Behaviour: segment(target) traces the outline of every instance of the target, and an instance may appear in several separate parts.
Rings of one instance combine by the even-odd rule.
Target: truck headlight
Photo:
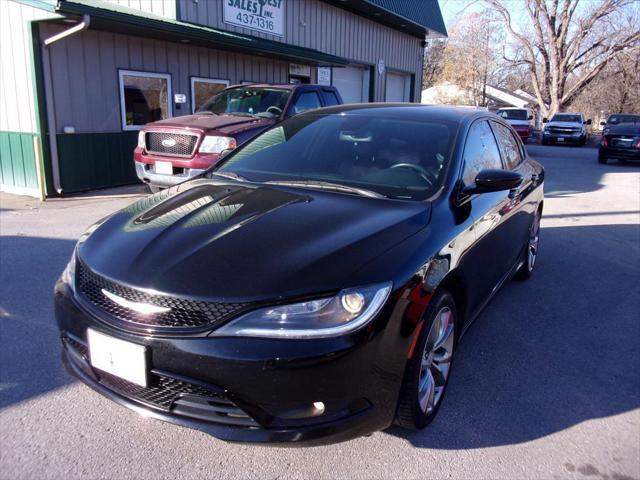
[[[226,150],[235,149],[237,145],[235,138],[230,137],[214,136],[206,136],[203,140],[200,146],[199,151],[201,153],[220,153]]]
[[[354,331],[368,323],[382,308],[390,294],[392,285],[388,283],[346,289],[333,296],[284,305],[267,307],[252,311],[231,322],[212,333],[212,336],[233,336],[296,339],[324,338],[343,335]]]
[[[138,134],[138,147],[144,149],[146,148],[145,137],[145,132],[144,130],[140,130]]]

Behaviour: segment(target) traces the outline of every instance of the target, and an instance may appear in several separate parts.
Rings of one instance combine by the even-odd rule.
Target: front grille
[[[220,423],[244,426],[258,426],[256,422],[230,400],[218,393],[203,386],[170,376],[166,373],[154,370],[149,374],[149,385],[145,388],[103,371],[94,368],[94,372],[99,383],[113,391],[123,396],[167,412],[171,411],[176,414]],[[63,339],[67,347],[73,349],[83,357],[85,362],[89,363],[89,350],[85,344],[69,336],[65,335]]]
[[[213,327],[245,308],[247,304],[239,303],[224,303],[200,301],[153,294],[121,285],[98,275],[93,272],[78,259],[76,270],[76,282],[77,290],[86,301],[103,312],[122,321],[146,327],[171,328],[195,328],[209,326]],[[103,294],[103,289],[131,302],[144,303],[172,309],[167,312],[152,314],[142,314],[118,304]]]
[[[549,127],[548,129],[551,133],[566,134],[570,134],[581,133],[581,128],[566,127]]]
[[[147,152],[187,157],[192,157],[199,136],[188,134],[181,134],[158,132],[147,132],[145,140]]]

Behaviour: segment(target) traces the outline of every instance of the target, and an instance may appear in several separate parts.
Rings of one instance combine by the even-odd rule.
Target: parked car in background
[[[276,123],[306,110],[342,104],[341,96],[335,87],[315,85],[287,84],[279,85],[255,84],[229,87],[215,95],[192,115],[175,117],[147,124],[139,131],[138,144],[134,151],[135,168],[138,178],[149,185],[152,192],[171,186],[196,176],[220,160],[223,152],[232,150]]]
[[[529,139],[533,132],[533,114],[530,109],[513,107],[505,107],[496,111],[496,114],[509,123],[516,131],[522,140],[524,143]]]
[[[617,125],[621,123],[632,123],[640,121],[640,114],[628,114],[613,114],[609,116],[605,122],[600,122],[600,124],[603,128],[603,134],[609,133],[608,129],[613,126]]]
[[[71,260],[55,288],[55,309],[66,365],[81,380],[120,404],[151,417],[202,430],[220,438],[237,441],[323,443],[346,440],[397,424],[410,429],[421,429],[433,420],[444,400],[458,341],[499,288],[514,275],[527,280],[537,263],[545,170],[529,156],[512,127],[492,113],[449,107],[397,104],[364,104],[333,107],[293,116],[246,143],[202,176],[143,199],[90,227],[76,245]],[[520,308],[527,309],[537,293],[533,291]]]
[[[581,145],[585,145],[588,133],[586,125],[591,125],[592,121],[586,119],[582,113],[557,113],[549,120],[545,118],[542,120],[545,125],[543,130],[542,143],[544,145],[557,143],[564,144],[569,143]]]
[[[600,142],[598,159],[599,163],[606,164],[609,159],[617,159],[623,162],[632,161],[640,161],[640,115],[628,114],[619,114],[615,115],[611,115],[607,121]]]

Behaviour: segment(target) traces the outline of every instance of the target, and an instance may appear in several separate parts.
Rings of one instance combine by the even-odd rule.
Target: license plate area
[[[563,137],[558,137],[557,140],[559,142],[564,142],[565,140],[565,138]]]
[[[168,175],[172,175],[173,173],[173,167],[171,163],[171,162],[160,161],[156,161],[155,164],[155,173],[159,174]]]
[[[147,360],[146,347],[112,337],[101,333],[91,329],[87,329],[87,334],[90,362],[93,367],[146,388],[148,382],[147,373]]]

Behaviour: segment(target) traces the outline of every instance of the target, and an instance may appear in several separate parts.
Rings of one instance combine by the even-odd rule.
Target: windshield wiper
[[[323,181],[318,181],[305,180],[301,181],[268,181],[263,183],[270,184],[288,186],[304,187],[320,189],[337,191],[349,193],[354,193],[363,196],[377,198],[385,198],[385,196],[376,192],[370,190],[339,184]]]
[[[228,115],[245,117],[256,117],[257,115],[251,113],[245,112],[226,112],[223,114]]]
[[[246,178],[234,172],[222,171],[214,171],[209,173],[211,174],[209,175],[214,175],[223,177],[243,182],[248,181]]]

